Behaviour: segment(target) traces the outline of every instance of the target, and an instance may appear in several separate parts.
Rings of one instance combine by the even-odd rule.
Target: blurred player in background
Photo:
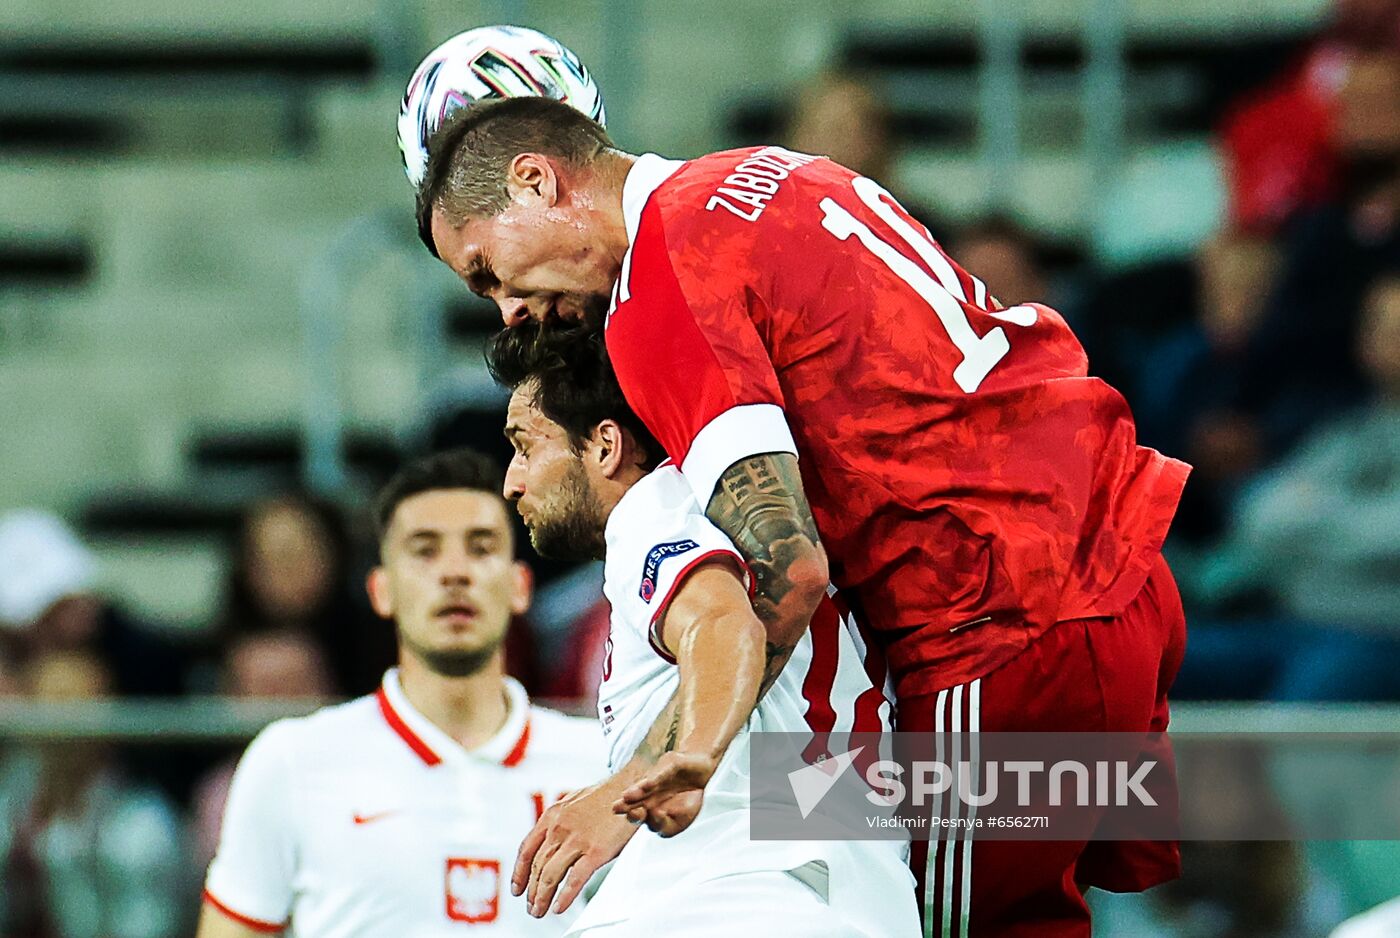
[[[420,936],[473,934],[560,935],[565,922],[533,920],[502,888],[520,840],[554,799],[602,776],[606,760],[596,724],[532,706],[521,686],[503,673],[502,645],[508,622],[530,604],[530,573],[518,560],[498,470],[485,457],[461,449],[412,463],[386,485],[376,504],[381,563],[369,575],[368,588],[375,611],[396,623],[400,667],[388,671],[377,694],[269,726],[249,745],[232,782],[217,855],[209,870],[198,936],[212,938],[278,933],[319,936]]]
[[[572,932],[595,938],[696,935],[911,936],[918,933],[918,914],[903,841],[753,840],[750,834],[749,732],[880,732],[889,729],[882,658],[864,659],[865,639],[838,597],[825,599],[786,667],[755,709],[764,672],[765,632],[749,602],[747,569],[735,546],[706,518],[677,467],[660,463],[663,451],[625,404],[597,334],[583,341],[552,331],[532,343],[501,341],[492,352],[493,372],[512,389],[505,431],[515,450],[504,487],[542,554],[567,559],[605,559],[604,590],[613,611],[598,705],[612,770],[630,783],[630,817],[664,836],[640,833],[632,838]],[[540,869],[528,897],[534,914],[543,915],[565,872],[555,908],[567,907],[584,883],[588,867],[573,865],[575,843],[565,837],[553,854],[521,848]],[[693,774],[705,788],[703,808],[681,836],[675,811],[688,820],[691,782],[675,794],[668,780]],[[543,841],[556,810],[552,807],[531,837]]]
[[[554,100],[517,98],[478,104],[449,118],[435,138],[417,206],[421,237],[475,292],[498,303],[507,327],[579,321],[605,328],[607,348],[628,401],[674,460],[709,519],[735,543],[756,579],[755,606],[768,631],[770,682],[799,641],[831,578],[883,641],[896,681],[899,727],[908,731],[1153,731],[1167,727],[1166,694],[1185,646],[1178,592],[1160,551],[1189,469],[1137,443],[1132,416],[1120,393],[1088,374],[1085,353],[1061,316],[1041,304],[1001,305],[978,279],[957,266],[881,185],[823,158],[770,147],[721,152],[687,162],[621,153],[597,123]],[[973,843],[966,829],[914,860],[924,891],[925,928],[931,933],[1089,935],[1082,886],[1141,890],[1178,874],[1176,845]],[[581,815],[599,806],[578,803],[576,825],[594,825],[594,857],[616,851],[624,837]]]

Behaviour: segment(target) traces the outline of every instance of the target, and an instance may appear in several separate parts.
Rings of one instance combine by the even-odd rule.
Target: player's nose
[[[516,297],[498,297],[496,301],[501,311],[503,322],[506,327],[510,328],[521,325],[529,320],[529,310],[525,299]]]
[[[512,458],[506,470],[502,494],[508,502],[515,503],[522,497],[525,491],[525,474],[520,458],[517,453]]]
[[[447,552],[443,558],[443,563],[439,570],[441,582],[445,585],[469,585],[471,581],[472,562],[467,550],[463,549]]]

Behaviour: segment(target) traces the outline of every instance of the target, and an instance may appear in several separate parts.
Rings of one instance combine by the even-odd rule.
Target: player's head
[[[430,141],[430,160],[418,193],[417,216],[420,236],[430,250],[452,268],[473,291],[496,302],[508,327],[528,320],[601,323],[628,243],[621,213],[620,191],[628,164],[600,125],[566,104],[546,98],[522,97],[476,104],[451,115]]]
[[[497,657],[511,617],[528,609],[530,594],[529,570],[515,558],[514,534],[506,505],[502,498],[500,469],[486,456],[462,448],[428,457],[407,465],[381,491],[374,505],[379,532],[380,564],[369,574],[368,589],[375,612],[396,622],[402,660],[411,658],[444,677],[474,674]]]
[[[505,496],[515,502],[535,547],[542,555],[571,559],[602,558],[604,549],[604,529],[608,515],[627,489],[660,461],[662,449],[627,404],[609,364],[601,334],[586,327],[556,328],[533,322],[500,333],[488,355],[495,379],[512,389],[505,433],[516,451],[505,477]]]

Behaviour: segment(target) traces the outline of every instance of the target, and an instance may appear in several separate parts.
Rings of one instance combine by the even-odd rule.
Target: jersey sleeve
[[[750,588],[752,580],[749,570],[734,545],[719,529],[698,513],[689,513],[670,524],[640,529],[619,550],[611,551],[608,560],[613,575],[622,577],[626,585],[628,610],[624,620],[635,628],[646,630],[644,637],[656,653],[673,665],[676,660],[666,649],[659,633],[665,613],[676,593],[690,573],[705,563],[718,562],[730,564]]]
[[[618,286],[617,305],[608,320],[606,339],[610,358],[627,400],[683,472],[701,506],[707,505],[722,474],[737,461],[760,453],[797,451],[783,412],[784,400],[770,356],[754,323],[752,304],[759,303],[742,271],[724,262],[725,254],[749,249],[739,234],[719,232],[707,240],[706,230],[688,231],[681,250],[713,250],[716,256],[701,268],[676,263],[670,252],[656,197],[645,207]],[[706,229],[708,220],[693,213],[678,224],[688,229]]]
[[[205,900],[236,921],[257,931],[278,932],[286,926],[291,909],[296,858],[295,809],[288,803],[295,790],[292,777],[293,725],[283,722],[268,726],[250,745],[240,761],[232,781],[222,823],[218,849],[205,881]]]

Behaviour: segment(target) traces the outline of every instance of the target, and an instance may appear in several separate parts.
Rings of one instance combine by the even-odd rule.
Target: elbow
[[[825,552],[820,544],[812,544],[789,566],[788,577],[795,592],[802,596],[807,606],[813,611],[826,595],[830,580],[829,566]]]
[[[780,575],[785,591],[776,604],[781,611],[779,618],[795,624],[800,623],[803,630],[826,595],[829,582],[829,569],[825,552],[819,544],[809,544],[792,556]]]

